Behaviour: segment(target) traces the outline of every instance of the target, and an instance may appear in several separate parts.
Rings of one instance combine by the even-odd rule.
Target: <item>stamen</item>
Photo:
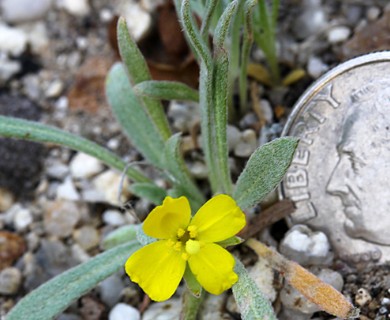
[[[197,227],[193,225],[192,225],[188,227],[187,230],[189,232],[190,238],[194,239],[194,237],[195,239],[198,233],[197,228]]]
[[[189,254],[184,252],[184,254],[183,252],[181,256],[183,260],[187,261],[189,258]]]
[[[184,235],[186,231],[184,229],[180,228],[179,228],[177,232],[178,239],[179,238],[180,238]]]

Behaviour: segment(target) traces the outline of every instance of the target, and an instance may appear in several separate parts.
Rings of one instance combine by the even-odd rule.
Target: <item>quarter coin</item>
[[[361,56],[343,63],[324,75],[305,92],[293,108],[282,135],[299,137],[300,141],[291,165],[284,178],[279,190],[280,198],[292,199],[297,208],[289,219],[290,225],[305,224],[316,230],[321,230],[327,234],[338,257],[343,260],[354,264],[369,262],[382,263],[390,260],[390,51],[385,51]]]

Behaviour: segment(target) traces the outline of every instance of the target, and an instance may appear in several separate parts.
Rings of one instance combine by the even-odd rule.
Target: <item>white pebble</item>
[[[17,210],[14,216],[14,226],[17,231],[23,231],[28,228],[33,221],[33,217],[31,213],[28,209],[20,207],[19,210]]]
[[[333,257],[330,251],[330,244],[325,234],[321,232],[314,232],[304,225],[296,225],[287,232],[280,245],[280,252],[287,257],[303,265],[311,265],[326,264],[330,262]]]
[[[101,162],[96,158],[81,152],[76,154],[73,158],[70,163],[70,169],[72,177],[77,178],[88,178],[93,176],[97,174],[103,170],[103,166]]]
[[[329,42],[333,44],[339,43],[344,41],[348,39],[351,33],[351,31],[348,27],[344,26],[336,26],[338,27],[334,27],[329,30],[327,35],[328,41]]]
[[[316,79],[326,72],[329,68],[329,66],[323,62],[320,58],[314,56],[310,56],[310,57],[307,64],[307,70],[310,76],[311,76],[315,79]]]
[[[172,299],[172,298],[167,301],[159,303],[154,303],[147,309],[143,315],[143,320],[176,320],[180,318],[181,306],[181,299]]]
[[[119,303],[110,311],[109,316],[109,320],[140,320],[141,318],[139,310],[135,308],[124,303]]]
[[[102,217],[103,221],[108,225],[117,226],[125,225],[126,221],[122,213],[116,210],[107,210],[103,213]]]
[[[77,191],[75,187],[71,178],[67,177],[63,183],[58,186],[57,191],[57,198],[59,199],[63,199],[67,200],[76,201],[80,200],[80,196]]]
[[[370,294],[367,289],[363,288],[359,288],[355,297],[355,303],[361,307],[365,305],[371,301],[372,299],[371,295]]]
[[[90,7],[88,1],[89,0],[59,0],[59,6],[60,8],[64,8],[66,11],[72,15],[82,17],[88,15],[90,11]]]
[[[11,77],[18,73],[21,69],[21,65],[19,61],[9,60],[5,54],[1,55],[0,56],[0,83],[8,81]]]
[[[55,98],[60,96],[64,88],[64,85],[62,81],[60,80],[53,80],[55,81],[51,82],[46,90],[45,94],[47,98]]]
[[[236,146],[234,150],[234,154],[239,157],[249,157],[256,149],[258,147],[256,134],[252,129],[248,129],[243,132],[242,133],[240,141]]]
[[[52,0],[37,0],[33,1],[29,0],[3,0],[0,2],[4,21],[11,23],[15,23],[31,21],[36,20],[43,18],[50,8],[52,4]]]
[[[139,3],[132,2],[126,1],[122,1],[120,5],[118,6],[117,11],[120,15],[124,17],[127,23],[128,28],[129,32],[136,42],[141,39],[147,34],[151,27],[152,20],[150,14],[141,7]]]
[[[18,268],[9,267],[11,268],[6,268],[1,271],[0,274],[0,294],[9,295],[15,294],[18,291],[21,284],[22,279],[22,275]]]
[[[366,12],[366,16],[368,21],[373,21],[377,20],[381,12],[380,8],[379,8],[375,6],[371,6],[373,7],[369,7]]]
[[[15,56],[19,56],[25,50],[27,43],[27,37],[25,33],[19,29],[11,27],[4,25],[0,25],[0,51]]]

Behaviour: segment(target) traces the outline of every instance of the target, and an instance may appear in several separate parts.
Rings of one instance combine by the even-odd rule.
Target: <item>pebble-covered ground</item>
[[[117,17],[122,14],[127,20],[130,31],[150,56],[149,61],[157,78],[166,76],[195,84],[197,80],[197,67],[193,64],[164,74],[167,66],[156,60],[156,52],[160,52],[150,37],[158,30],[163,33],[176,30],[172,7],[163,0],[34,0],[0,0],[0,114],[44,122],[89,138],[124,157],[128,162],[143,160],[123,135],[106,102],[104,92],[105,77],[111,65],[118,60],[114,31]],[[100,244],[104,235],[120,226],[137,222],[134,213],[142,220],[151,208],[150,204],[127,193],[124,185],[122,198],[118,199],[121,173],[110,169],[89,156],[55,146],[0,139],[0,320],[27,293],[54,276],[88,259],[101,251]],[[340,62],[366,52],[390,49],[390,7],[387,0],[282,0],[278,30],[278,48],[282,74],[301,68],[306,72],[302,78],[286,87],[270,88],[253,78],[249,78],[250,98],[248,111],[231,121],[228,132],[232,170],[235,177],[251,153],[260,145],[280,135],[287,117],[294,103],[305,88],[322,74]],[[295,232],[305,236],[312,246],[318,240],[324,249],[320,258],[308,250],[297,259],[320,277],[338,288],[363,310],[361,319],[390,319],[390,266],[383,266],[356,271],[334,260],[326,236],[304,228],[287,231],[286,224],[278,223],[258,236],[288,256],[296,257],[288,237]],[[165,303],[150,303],[139,288],[130,282],[123,271],[112,276],[69,307],[58,319],[64,320],[93,319],[177,319],[180,308],[179,293]],[[265,263],[260,261],[251,266],[251,274],[273,302],[280,319],[332,319],[294,293]],[[208,174],[197,144],[199,110],[196,104],[174,102],[165,105],[173,129],[184,133],[183,148],[190,170],[201,185]],[[240,319],[239,314],[231,295],[227,293],[217,297],[209,297],[200,315],[201,319]],[[241,248],[239,253],[245,262],[253,264],[256,259],[247,248]],[[264,63],[262,52],[254,48],[251,62]],[[159,180],[153,171],[147,173]]]

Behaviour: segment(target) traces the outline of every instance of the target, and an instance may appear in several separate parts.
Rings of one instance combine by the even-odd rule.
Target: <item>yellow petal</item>
[[[168,245],[169,240],[162,240],[150,244],[142,248],[129,257],[125,265],[125,269],[132,281],[139,284],[139,285],[150,298],[155,301],[163,301],[169,299],[175,292],[184,274],[186,263],[181,257],[181,251],[175,251],[172,247]]]
[[[191,270],[197,280],[205,290],[213,294],[217,295],[230,288],[238,279],[238,277],[233,270],[235,262],[233,257],[229,252],[218,245],[213,243],[206,243],[197,254],[191,255],[188,261]]]
[[[237,205],[234,199],[227,195],[220,194],[207,201],[199,210],[193,218],[190,224],[197,227],[197,240],[208,242],[216,242],[224,240],[235,235],[244,227],[246,222],[245,215]]]
[[[186,197],[174,198],[168,197],[164,198],[163,204],[154,208],[145,220],[143,224],[143,229],[146,234],[152,237],[160,239],[167,239],[176,237],[177,233],[179,229],[186,229],[191,218],[191,209],[188,201]]]

